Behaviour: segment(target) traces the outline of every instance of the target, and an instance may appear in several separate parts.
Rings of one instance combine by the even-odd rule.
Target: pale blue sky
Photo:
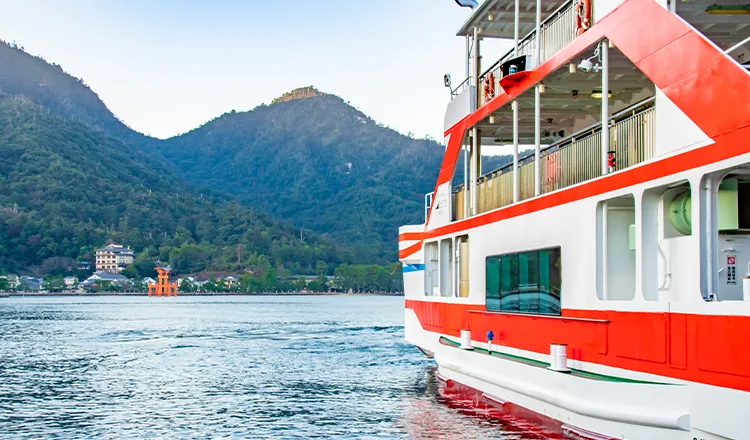
[[[442,141],[442,121],[449,94],[442,84],[442,74],[451,72],[455,85],[464,78],[464,40],[454,35],[471,11],[458,7],[453,0],[250,0],[246,1],[110,0],[0,0],[0,39],[20,44],[29,52],[61,65],[65,71],[84,79],[114,113],[137,131],[164,138],[185,132],[229,110],[248,110],[296,87],[313,85],[325,92],[336,94],[378,121],[405,133],[411,132],[420,137],[428,135]],[[485,60],[499,56],[508,46],[494,42],[486,44]]]

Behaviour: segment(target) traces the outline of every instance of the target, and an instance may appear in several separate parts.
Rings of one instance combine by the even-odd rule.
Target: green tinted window
[[[488,310],[518,312],[536,314],[554,314],[559,315],[561,311],[560,297],[561,291],[561,255],[560,248],[551,248],[497,256],[486,257],[486,305]]]

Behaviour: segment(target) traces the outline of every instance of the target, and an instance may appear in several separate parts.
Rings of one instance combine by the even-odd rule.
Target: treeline
[[[146,273],[155,260],[174,262],[179,271],[186,273],[204,270],[239,271],[254,263],[250,260],[264,254],[272,266],[296,273],[313,273],[318,260],[334,266],[344,262],[357,261],[359,255],[332,241],[323,239],[313,234],[207,192],[198,192],[164,169],[162,164],[151,161],[138,151],[100,132],[54,114],[49,109],[21,96],[3,96],[0,91],[0,269],[12,273],[31,273],[39,276],[64,271],[81,258],[93,263],[94,250],[110,240],[128,245],[139,253],[140,274]]]

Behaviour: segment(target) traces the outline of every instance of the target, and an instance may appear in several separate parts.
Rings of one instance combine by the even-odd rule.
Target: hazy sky
[[[429,135],[442,141],[444,111],[450,95],[442,84],[442,74],[450,72],[456,85],[465,77],[465,41],[454,35],[471,11],[458,7],[453,0],[216,0],[212,1],[162,0],[54,0],[0,0],[0,38],[24,46],[27,51],[61,65],[65,71],[84,80],[117,116],[138,131],[163,138],[185,132],[229,110],[248,110],[297,87],[312,85],[325,92],[336,94],[378,121],[405,133],[411,132],[418,137]],[[486,44],[485,60],[498,57],[509,47],[501,43]]]

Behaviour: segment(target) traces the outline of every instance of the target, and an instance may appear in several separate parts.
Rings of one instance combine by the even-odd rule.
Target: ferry
[[[466,80],[454,86],[448,74],[444,79],[452,94],[444,116],[445,152],[433,191],[425,197],[425,223],[400,227],[399,252],[405,288],[405,339],[435,360],[442,393],[461,396],[465,402],[531,420],[555,438],[596,439],[750,439],[750,73],[750,7],[747,0],[509,0],[456,1],[473,9],[457,35],[466,41]],[[512,164],[496,170],[483,169],[482,149],[498,145],[513,150]],[[482,49],[502,44],[513,48],[498,60],[482,58]]]

